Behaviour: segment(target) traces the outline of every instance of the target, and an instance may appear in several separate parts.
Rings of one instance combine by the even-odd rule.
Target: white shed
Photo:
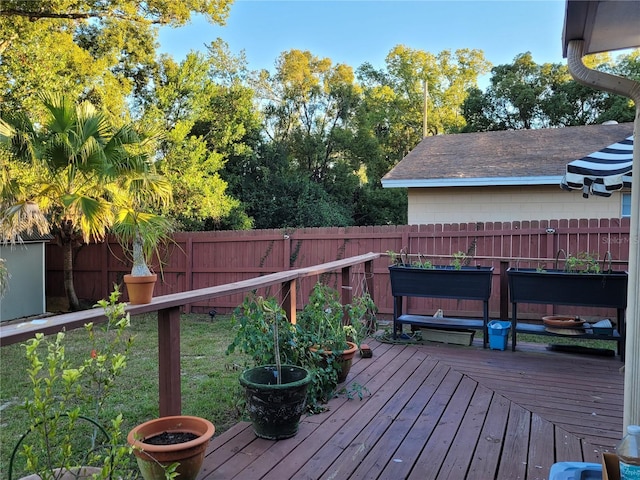
[[[8,288],[3,297],[0,297],[0,322],[28,316],[38,315],[46,312],[45,277],[45,245],[51,236],[32,236],[23,238],[23,242],[15,245],[0,245],[0,258],[4,259],[9,273]]]

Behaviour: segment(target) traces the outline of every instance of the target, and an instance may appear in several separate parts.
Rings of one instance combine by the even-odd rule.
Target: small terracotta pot
[[[128,274],[124,276],[124,281],[126,285],[129,298],[129,303],[133,305],[144,304],[150,303],[153,297],[154,286],[157,280],[157,274],[153,274],[149,276],[135,276]]]
[[[203,418],[191,416],[170,416],[154,419],[139,425],[130,431],[127,437],[128,443],[134,447],[133,451],[144,480],[165,479],[165,472],[163,467],[179,461],[177,471],[179,480],[195,480],[201,468],[209,441],[215,432],[215,427],[211,422]],[[195,439],[187,442],[168,445],[156,445],[144,443],[144,440],[165,432],[186,432],[199,436]]]

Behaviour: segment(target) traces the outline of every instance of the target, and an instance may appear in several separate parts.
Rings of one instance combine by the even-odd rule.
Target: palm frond
[[[48,233],[50,230],[49,224],[45,216],[37,204],[31,201],[24,201],[8,206],[2,210],[0,220],[0,241],[4,244],[11,243],[9,244],[21,243],[23,235],[44,234]]]
[[[74,126],[76,119],[75,105],[66,96],[54,93],[41,94],[42,100],[46,108],[49,115],[49,118],[47,122],[47,127],[49,131],[59,133],[67,132]]]

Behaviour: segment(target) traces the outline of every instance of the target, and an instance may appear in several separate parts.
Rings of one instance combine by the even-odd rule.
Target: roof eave
[[[382,184],[383,188],[423,188],[446,187],[480,187],[503,186],[559,185],[563,176],[531,176],[529,177],[497,177],[475,178],[454,178],[432,179],[382,179]]]

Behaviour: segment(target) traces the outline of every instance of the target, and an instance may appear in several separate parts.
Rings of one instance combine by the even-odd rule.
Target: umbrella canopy
[[[587,156],[573,161],[567,164],[566,173],[561,182],[561,187],[565,189],[581,189],[586,199],[590,194],[609,197],[613,191],[631,187],[631,177],[633,153],[633,135]]]

